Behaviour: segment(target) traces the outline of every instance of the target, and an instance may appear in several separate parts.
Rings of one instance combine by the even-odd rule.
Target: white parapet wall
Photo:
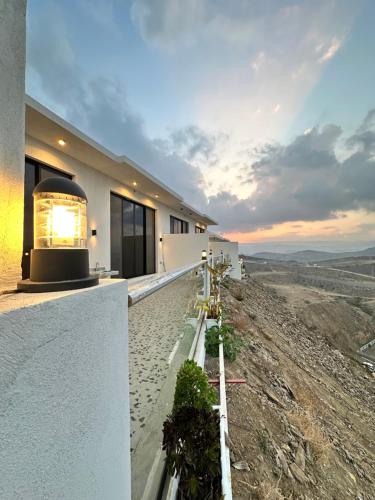
[[[162,241],[162,257],[165,268],[164,270],[168,272],[178,268],[201,261],[201,256],[202,250],[208,250],[208,233],[189,233],[187,234],[163,234]]]
[[[224,256],[229,257],[230,262],[232,267],[230,272],[230,276],[235,279],[241,279],[241,266],[239,262],[239,255],[238,242],[220,241],[209,241],[209,248],[214,256],[219,255],[223,252]]]
[[[25,26],[26,0],[0,0],[0,290],[13,289],[17,280],[21,278],[21,263],[23,239],[23,199],[24,167],[24,138],[25,46]]]
[[[127,282],[123,280],[103,280],[99,286],[82,290],[39,294],[13,294],[0,300],[0,499],[13,499],[122,500],[130,499],[130,428],[128,384]]]

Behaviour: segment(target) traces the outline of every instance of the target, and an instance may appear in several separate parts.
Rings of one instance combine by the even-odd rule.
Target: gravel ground
[[[147,419],[152,412],[166,378],[173,353],[184,331],[186,318],[194,303],[197,286],[197,278],[189,274],[180,278],[129,308],[129,373],[130,395],[131,433],[132,450],[135,448],[140,438]]]

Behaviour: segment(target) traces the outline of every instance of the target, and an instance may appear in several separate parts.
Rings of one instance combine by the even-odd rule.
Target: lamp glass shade
[[[34,249],[82,249],[86,248],[87,234],[87,216],[86,212],[87,200],[78,196],[67,194],[52,192],[39,192],[34,194]]]

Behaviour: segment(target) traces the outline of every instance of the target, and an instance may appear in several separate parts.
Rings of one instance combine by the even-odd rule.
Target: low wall
[[[164,262],[166,272],[197,262],[201,261],[201,254],[203,249],[208,249],[208,233],[189,233],[187,234],[164,234],[162,244],[162,255]]]
[[[130,499],[130,428],[128,386],[127,284],[124,280],[103,280],[99,286],[78,291],[37,294],[16,294],[0,301],[0,499],[14,499],[118,500]]]
[[[228,255],[231,262],[232,268],[230,274],[231,277],[235,279],[241,279],[241,267],[239,263],[239,257],[238,242],[233,242],[209,241],[209,247],[212,251],[213,255],[220,255],[221,251],[223,251],[224,255]]]

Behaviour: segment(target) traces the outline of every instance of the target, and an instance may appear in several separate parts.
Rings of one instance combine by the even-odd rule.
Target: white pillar
[[[21,276],[21,265],[23,238],[23,196],[24,174],[24,125],[25,61],[25,39],[26,29],[25,25],[26,5],[26,0],[0,0],[0,166],[0,291],[7,289],[14,289],[18,280]]]

